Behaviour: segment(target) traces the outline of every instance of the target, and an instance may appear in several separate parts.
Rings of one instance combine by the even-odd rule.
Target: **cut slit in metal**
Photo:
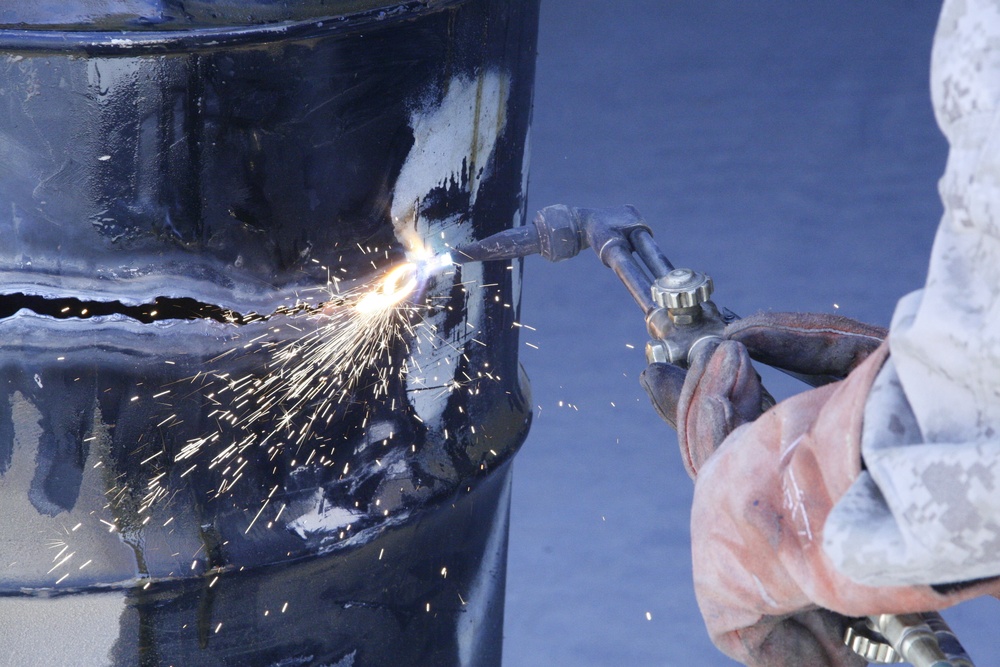
[[[227,324],[241,325],[264,321],[280,315],[315,314],[332,305],[337,305],[335,301],[328,301],[320,304],[300,303],[290,306],[281,306],[269,314],[251,312],[244,314],[217,305],[205,303],[189,297],[156,297],[152,302],[138,305],[127,305],[119,301],[107,301],[85,300],[73,297],[52,298],[21,293],[0,295],[0,320],[9,317],[21,310],[26,309],[40,315],[61,319],[87,319],[95,317],[120,315],[147,324],[157,321],[174,320],[194,320],[205,319]]]

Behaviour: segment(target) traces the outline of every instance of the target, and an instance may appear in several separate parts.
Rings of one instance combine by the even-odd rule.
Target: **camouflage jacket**
[[[1000,5],[993,0],[946,0],[936,33],[932,56],[931,87],[937,121],[951,145],[946,170],[939,184],[945,210],[934,243],[926,286],[900,300],[892,321],[888,342],[891,356],[877,376],[866,403],[862,433],[863,472],[829,514],[824,528],[824,549],[836,567],[855,582],[871,585],[944,584],[1000,575]]]

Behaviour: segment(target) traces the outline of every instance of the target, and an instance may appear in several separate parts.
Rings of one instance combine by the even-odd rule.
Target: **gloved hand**
[[[901,613],[937,609],[983,593],[977,585],[946,596],[926,586],[873,588],[855,584],[834,569],[822,551],[823,524],[832,507],[857,476],[861,465],[860,443],[861,421],[869,388],[887,356],[887,348],[878,347],[885,332],[838,316],[765,314],[731,324],[726,341],[701,353],[686,371],[658,363],[649,366],[641,379],[661,416],[674,416],[684,464],[696,483],[691,523],[695,590],[711,639],[726,653],[750,666],[775,667],[806,665],[841,667],[868,664],[842,644],[844,617],[886,612]],[[785,400],[761,416],[761,382],[750,364],[750,355],[796,372],[849,377],[845,380]]]
[[[760,414],[764,393],[759,377],[750,362],[750,357],[768,365],[815,378],[815,384],[842,379],[881,344],[887,333],[885,329],[837,315],[789,313],[761,313],[734,322],[725,329],[726,342],[716,348],[702,346],[688,371],[669,364],[653,363],[641,375],[641,381],[661,418],[678,431],[682,457],[689,475],[694,479],[700,466],[715,450],[728,434],[744,423],[755,420]]]

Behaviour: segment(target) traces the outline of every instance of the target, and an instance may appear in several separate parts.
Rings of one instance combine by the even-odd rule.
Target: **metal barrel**
[[[537,26],[537,2],[518,0],[382,0],[65,1],[10,4],[0,9],[0,469],[0,614],[0,644],[12,665],[500,665],[511,461],[530,423],[530,397],[516,358],[520,265],[470,265],[426,279],[405,307],[363,319],[351,302],[397,263],[485,237],[521,223]]]

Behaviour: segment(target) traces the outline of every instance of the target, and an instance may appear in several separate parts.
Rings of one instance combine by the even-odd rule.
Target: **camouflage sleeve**
[[[824,549],[839,570],[858,582],[875,585],[955,582],[1000,575],[1000,5],[992,0],[947,0],[941,13],[932,56],[931,87],[937,120],[950,144],[949,160],[939,186],[945,211],[936,236],[925,289],[901,299],[890,329],[889,345],[891,356],[873,385],[864,414],[862,453],[865,470],[829,515],[824,532]]]
[[[899,381],[894,362],[890,357],[877,376],[866,403],[862,431],[862,453],[865,469],[828,515],[824,531],[824,550],[836,568],[858,583],[875,586],[954,583],[1000,575],[1000,442],[985,440],[963,442],[927,441]]]

